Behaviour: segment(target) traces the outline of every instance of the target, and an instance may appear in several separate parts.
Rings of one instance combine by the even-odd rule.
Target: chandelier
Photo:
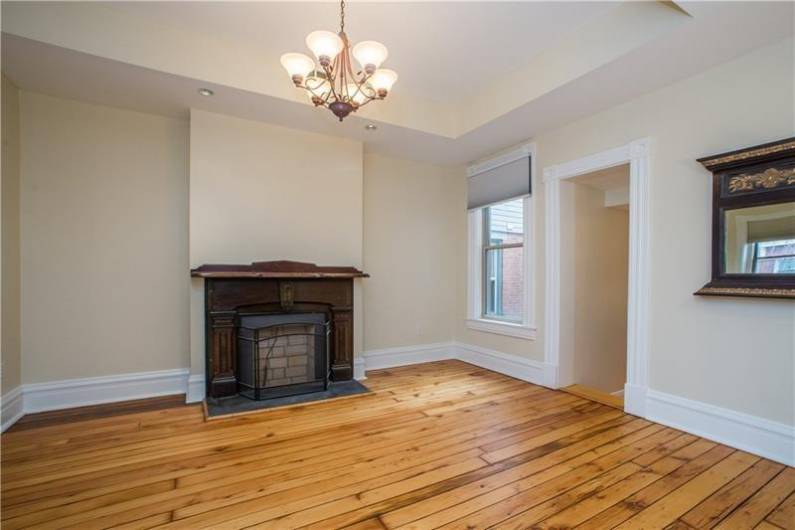
[[[338,34],[328,31],[315,31],[309,34],[306,39],[307,46],[316,57],[319,67],[309,56],[299,53],[288,53],[281,56],[281,63],[287,71],[296,87],[304,89],[315,106],[327,108],[342,121],[346,116],[372,101],[385,99],[398,76],[393,70],[379,68],[388,56],[387,48],[381,43],[374,41],[363,41],[351,47],[344,29],[345,21],[345,1],[341,0],[340,5],[340,30]],[[354,71],[351,61],[352,54],[362,68],[358,71]]]

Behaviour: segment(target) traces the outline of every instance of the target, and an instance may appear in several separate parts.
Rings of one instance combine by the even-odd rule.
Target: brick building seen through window
[[[523,315],[524,272],[524,223],[523,198],[518,198],[488,207],[483,209],[483,316],[487,318],[521,322]]]

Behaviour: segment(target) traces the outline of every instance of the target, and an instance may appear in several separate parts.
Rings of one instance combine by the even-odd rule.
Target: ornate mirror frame
[[[713,173],[712,224],[712,280],[694,294],[714,296],[735,296],[795,299],[795,274],[742,274],[725,272],[725,211],[734,209],[769,205],[795,201],[795,137],[779,141],[698,159],[701,164]]]

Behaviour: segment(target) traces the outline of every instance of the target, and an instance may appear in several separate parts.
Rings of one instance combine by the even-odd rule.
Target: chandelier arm
[[[312,101],[315,103],[315,99],[313,98],[317,98],[319,100],[323,100],[323,98],[319,95],[311,88],[310,89],[309,85],[305,85],[303,88],[309,92],[313,97]]]
[[[343,33],[342,35],[344,46],[339,56],[340,60],[339,77],[340,75],[340,90],[348,99],[349,102],[352,97],[348,90],[348,74],[350,70],[350,60],[348,54],[348,43],[347,36]]]
[[[332,95],[332,91],[330,90],[326,92],[325,97],[321,98],[323,100],[324,106],[328,106],[328,104],[329,100]]]
[[[322,66],[326,75],[327,80],[329,84],[329,92],[325,100],[328,101],[328,98],[333,95],[336,100],[340,100],[339,99],[335,86],[334,66],[337,62],[338,58],[335,59],[332,65],[326,66]]]
[[[346,71],[346,75],[352,79],[356,83],[357,76],[354,74],[352,64],[350,57],[350,53],[349,43],[346,36],[344,40],[345,44],[343,51],[344,55],[344,68]]]
[[[368,97],[365,101],[358,105],[358,108],[360,108],[368,104],[373,101],[377,100],[377,98]]]
[[[360,82],[355,82],[357,89],[352,97],[353,98],[358,94],[362,94],[367,100],[366,102],[376,99],[377,93],[373,89],[373,93],[375,96],[370,95],[364,90],[366,81],[370,76],[364,79]],[[365,103],[363,103],[358,106],[363,106]]]
[[[362,93],[366,97],[371,98],[362,88],[366,86],[367,81],[373,76],[370,73],[369,75],[365,73],[364,77],[359,81],[354,83],[357,85],[357,94]],[[375,90],[372,91],[377,94]]]
[[[331,91],[326,91],[325,97],[321,94],[319,94],[312,89],[305,81],[300,87],[308,90],[306,91],[323,102],[323,107],[327,107],[328,99],[331,95]],[[329,75],[325,68],[323,70],[323,75],[325,75],[325,82],[328,83],[328,79]],[[318,72],[316,68],[313,72],[313,77],[317,78]],[[324,83],[320,83],[316,88],[320,88]],[[314,106],[318,106],[317,102]],[[311,101],[314,103],[314,100]]]

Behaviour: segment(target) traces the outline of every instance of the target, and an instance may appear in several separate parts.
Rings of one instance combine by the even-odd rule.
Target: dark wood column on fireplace
[[[353,379],[353,279],[369,276],[354,267],[326,267],[308,263],[284,261],[256,262],[249,265],[203,265],[191,271],[191,276],[205,279],[206,374],[208,395],[214,397],[230,396],[237,393],[236,340],[238,315],[245,314],[300,312],[325,312],[331,322],[332,336],[330,343],[331,377],[336,381]]]

